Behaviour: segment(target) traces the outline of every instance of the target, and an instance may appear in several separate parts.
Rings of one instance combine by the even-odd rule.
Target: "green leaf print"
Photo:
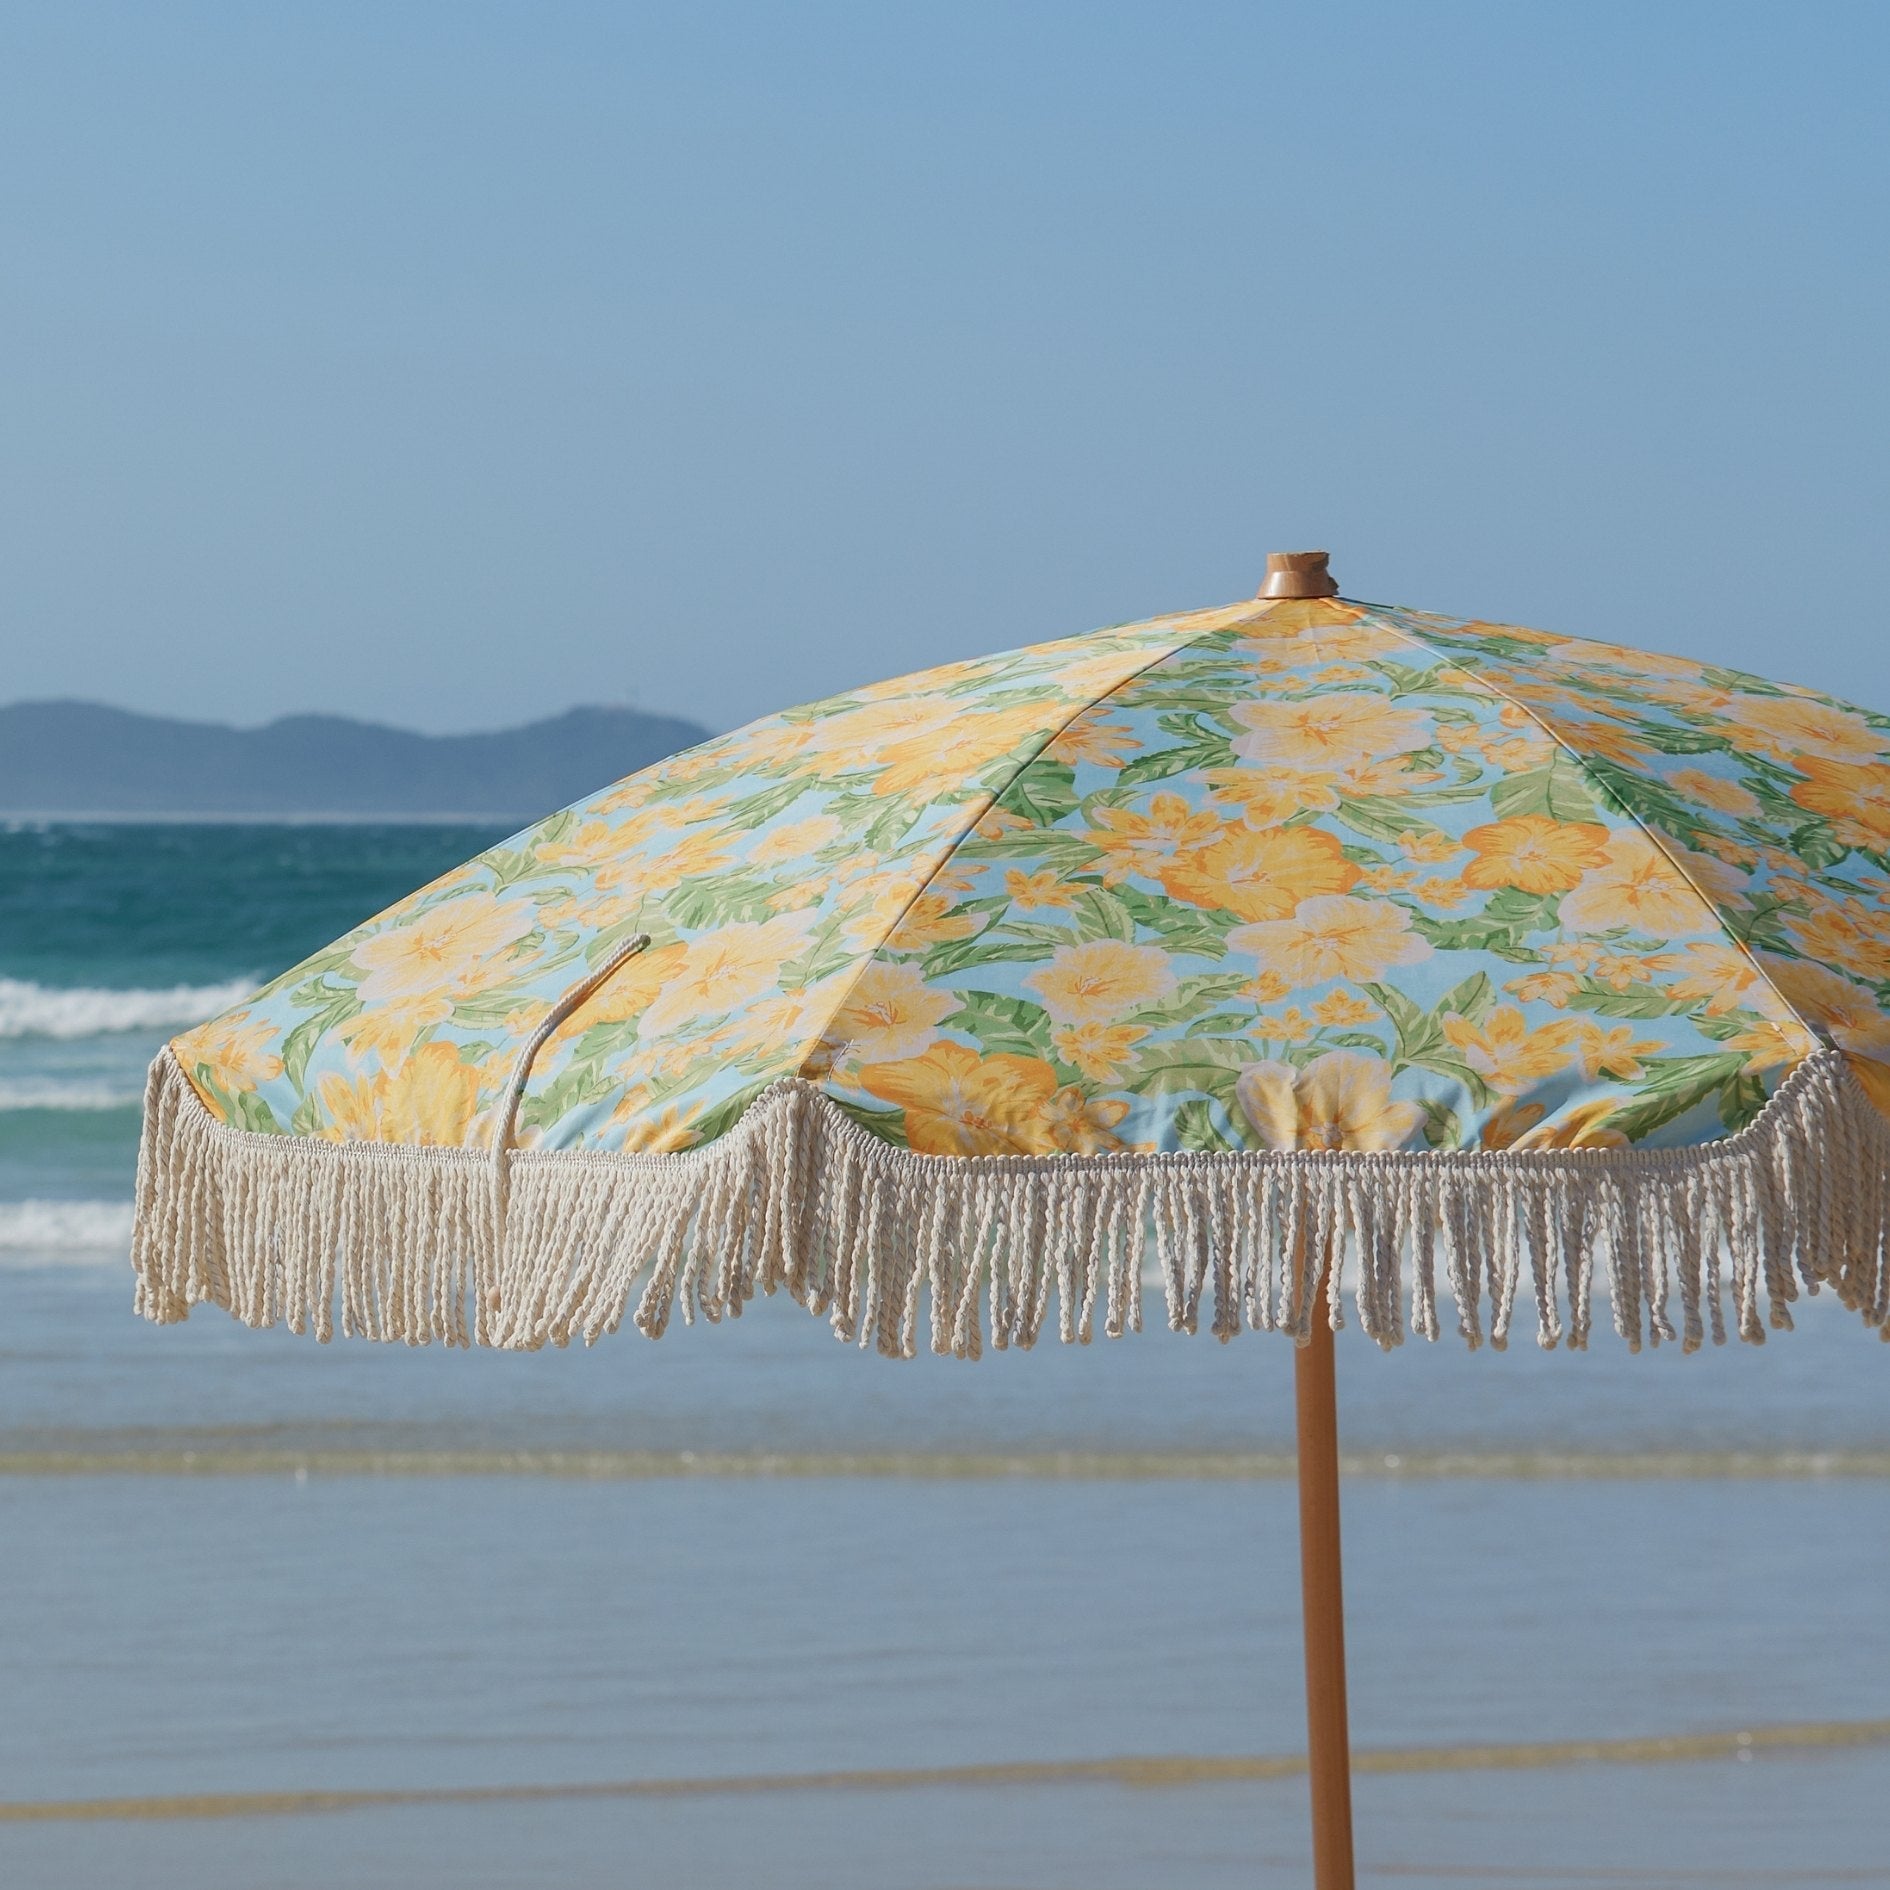
[[[1181,1104],[1174,1113],[1173,1122],[1175,1138],[1180,1148],[1199,1153],[1223,1153],[1236,1152],[1245,1144],[1231,1140],[1217,1125],[1213,1105],[1204,1099],[1195,1098]]]
[[[1051,1021],[1044,1008],[1025,999],[982,991],[966,992],[962,1006],[943,1020],[946,1027],[974,1036],[984,1054],[1016,1054],[1046,1059],[1050,1058]]]
[[[1074,788],[1074,766],[1040,755],[1020,772],[1001,796],[998,804],[1006,811],[1020,815],[1038,828],[1048,828],[1075,813],[1078,803]]]
[[[1503,778],[1490,789],[1490,803],[1501,820],[1536,814],[1560,822],[1597,822],[1600,814],[1585,770],[1570,755],[1558,748],[1546,765]]]

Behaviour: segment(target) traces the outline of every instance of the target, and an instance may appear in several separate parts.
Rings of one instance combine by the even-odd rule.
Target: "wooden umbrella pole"
[[[1315,1890],[1355,1890],[1343,1614],[1336,1397],[1333,1336],[1322,1304],[1315,1309],[1310,1343],[1296,1350],[1296,1409],[1308,1742]]]

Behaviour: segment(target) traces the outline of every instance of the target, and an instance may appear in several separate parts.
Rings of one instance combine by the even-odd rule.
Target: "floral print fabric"
[[[1877,1098],[1890,1100],[1890,719],[1729,670],[1497,625],[1321,600],[1242,604],[953,666],[775,716],[661,764],[535,826],[399,905],[173,1046],[205,1103],[225,1122],[260,1131],[429,1145],[484,1145],[521,1050],[555,1003],[632,935],[651,939],[555,1030],[534,1059],[516,1124],[522,1146],[674,1151],[713,1141],[774,1081],[806,1077],[875,1134],[926,1155],[1248,1149],[1686,1146],[1736,1132],[1822,1041],[1840,1045]]]

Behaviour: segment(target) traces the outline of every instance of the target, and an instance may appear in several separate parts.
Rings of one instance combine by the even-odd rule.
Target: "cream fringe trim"
[[[346,1143],[233,1130],[212,1118],[167,1050],[153,1064],[147,1090],[133,1249],[139,1311],[167,1323],[210,1301],[247,1323],[333,1336],[338,1298],[342,1331],[376,1339],[533,1349],[615,1331],[627,1312],[654,1339],[679,1302],[685,1319],[738,1314],[755,1293],[785,1290],[847,1340],[910,1357],[929,1286],[931,1349],[976,1358],[984,1341],[1029,1347],[1044,1330],[1053,1291],[1064,1341],[1140,1329],[1145,1266],[1160,1272],[1171,1327],[1229,1338],[1243,1326],[1308,1337],[1317,1302],[1338,1328],[1348,1276],[1362,1329],[1383,1347],[1437,1334],[1440,1268],[1468,1344],[1505,1345],[1520,1282],[1533,1282],[1540,1344],[1587,1345],[1594,1270],[1602,1265],[1617,1329],[1629,1344],[1724,1342],[1729,1317],[1745,1341],[1791,1326],[1790,1301],[1825,1286],[1880,1331],[1890,1323],[1890,1128],[1834,1051],[1810,1057],[1744,1131],[1697,1149],[939,1158],[896,1149],[863,1129],[807,1081],[787,1080],[765,1091],[732,1130],[706,1149],[664,1156],[511,1150],[502,1192],[490,1151]]]

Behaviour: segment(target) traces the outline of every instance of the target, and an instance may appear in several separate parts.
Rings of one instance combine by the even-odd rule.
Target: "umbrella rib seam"
[[[1250,604],[1203,612],[1221,619],[1212,629],[1190,631],[1076,709],[1055,726],[1031,753],[1017,763],[1000,787],[990,793],[944,847],[878,940],[861,957],[857,968],[835,1002],[812,1046],[818,1048],[833,1020],[842,1013],[864,975],[916,905],[981,821],[1016,783],[1078,721],[1181,652],[1249,617],[1263,614],[1259,599]],[[812,1048],[800,1059],[803,1066]]]
[[[1802,1015],[1746,941],[1734,931],[1722,909],[1673,851],[1672,843],[1639,812],[1625,803],[1592,774],[1585,756],[1539,712],[1486,675],[1459,662],[1450,651],[1438,648],[1394,616],[1400,607],[1361,605],[1379,626],[1461,671],[1525,716],[1576,765],[1585,780],[1620,811],[1678,874],[1712,915],[1722,936],[1748,961],[1759,980],[1803,1030],[1816,1041],[1835,1048],[1829,1034]]]

